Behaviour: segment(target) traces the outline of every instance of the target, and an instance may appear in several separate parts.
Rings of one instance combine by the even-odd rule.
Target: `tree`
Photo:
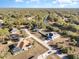
[[[6,38],[8,34],[9,36],[9,32],[7,28],[3,28],[5,29],[0,29],[0,36],[3,41],[4,42],[5,42],[5,38]]]
[[[73,45],[76,45],[77,43],[78,42],[74,39],[71,39],[73,43]]]
[[[15,24],[17,28],[21,27],[19,26],[25,24],[26,22],[27,21],[22,18],[16,18],[18,19],[14,20],[14,26]]]
[[[68,59],[79,59],[79,55],[68,55]]]
[[[15,25],[13,24],[15,19],[12,19],[8,17],[5,17],[3,20],[6,27],[13,27]]]

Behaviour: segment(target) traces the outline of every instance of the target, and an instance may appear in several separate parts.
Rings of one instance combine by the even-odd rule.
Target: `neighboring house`
[[[4,23],[4,21],[0,19],[0,23]]]
[[[12,34],[20,34],[20,31],[16,28],[12,28],[11,33]]]
[[[61,36],[57,33],[55,32],[50,32],[46,34],[47,38],[47,40],[53,40]]]
[[[18,42],[20,40],[20,36],[17,34],[10,34],[9,38],[13,41]]]
[[[16,55],[15,53],[18,53],[22,50],[18,47],[16,47],[16,44],[11,44],[13,45],[9,45],[9,47],[11,54]]]
[[[21,39],[17,44],[13,44],[9,46],[10,50],[10,52],[14,55],[16,55],[23,51],[27,50],[32,47],[32,42],[30,40],[21,38]]]
[[[35,18],[35,16],[32,16],[27,18],[29,20],[31,20]]]
[[[39,32],[45,37],[45,41],[46,43],[50,41],[51,40],[55,40],[55,39],[60,37],[60,35],[58,33],[54,32]]]
[[[21,39],[19,39],[20,37],[20,32],[17,28],[13,28],[9,31],[11,32],[9,38],[11,40],[17,42]]]
[[[56,40],[55,39],[60,37],[60,35],[58,33],[54,32],[49,32],[39,31],[40,34],[44,37],[45,37],[45,38],[44,42],[47,43],[52,40]]]
[[[40,33],[48,39],[45,40],[55,40],[53,39],[57,38],[61,36],[57,33],[55,32],[45,32],[39,31],[39,33]]]
[[[35,17],[36,16],[27,15],[26,14],[25,19],[30,20],[34,19]]]
[[[55,39],[60,37],[61,36],[57,33],[55,32],[51,32],[45,35],[47,36],[45,41],[43,42],[47,43],[51,41],[51,40],[55,40]]]
[[[69,22],[69,18],[63,17],[63,19],[65,22]]]
[[[20,29],[26,28],[26,26],[24,25],[20,25]]]
[[[69,16],[65,16],[61,17],[65,22],[70,22],[71,20]]]

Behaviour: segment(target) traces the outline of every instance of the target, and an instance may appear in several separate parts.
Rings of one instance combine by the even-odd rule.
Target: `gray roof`
[[[15,53],[20,52],[22,50],[20,48],[16,47],[12,49],[12,52]]]

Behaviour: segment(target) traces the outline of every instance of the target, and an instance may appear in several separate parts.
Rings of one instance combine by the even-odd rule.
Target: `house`
[[[11,34],[20,34],[20,31],[16,28],[12,28],[11,32],[10,30]]]
[[[55,32],[50,32],[46,34],[47,38],[47,40],[53,40],[61,36],[57,33]]]
[[[46,40],[53,40],[61,36],[56,32],[52,32],[40,31],[39,29],[39,33],[45,37],[46,37]]]
[[[52,40],[56,40],[55,39],[60,37],[60,35],[58,33],[54,32],[40,32],[40,34],[42,34],[45,38],[44,42],[46,43]]]
[[[18,53],[22,50],[18,47],[16,47],[16,44],[11,44],[13,45],[9,45],[9,50],[10,48],[9,52],[10,50],[11,54],[16,55],[15,53]]]
[[[4,21],[0,19],[0,23],[4,23]]]
[[[39,29],[39,33],[45,38],[44,42],[47,43],[51,41],[51,40],[55,40],[55,39],[60,37],[60,35],[59,34],[55,32],[51,32],[41,31]]]
[[[25,19],[30,20],[34,19],[35,17],[36,16],[29,15],[25,15]]]
[[[17,44],[13,44],[9,46],[10,50],[10,52],[14,55],[16,55],[26,50],[27,50],[32,47],[32,42],[28,39],[21,38],[21,39]]]
[[[9,39],[11,39],[13,41],[18,42],[20,40],[20,36],[17,34],[10,34]]]
[[[9,40],[10,39],[13,41],[18,42],[20,37],[20,32],[17,28],[14,28],[10,29],[10,31],[11,32],[9,36]]]
[[[69,22],[70,21],[69,18],[64,17],[62,18],[65,22]]]
[[[21,30],[22,29],[26,27],[25,25],[20,25]]]

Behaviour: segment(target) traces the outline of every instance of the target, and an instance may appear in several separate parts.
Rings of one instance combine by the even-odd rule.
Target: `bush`
[[[79,59],[79,55],[68,55],[68,59]]]
[[[62,53],[67,53],[68,51],[68,49],[67,48],[63,48],[61,49]]]

